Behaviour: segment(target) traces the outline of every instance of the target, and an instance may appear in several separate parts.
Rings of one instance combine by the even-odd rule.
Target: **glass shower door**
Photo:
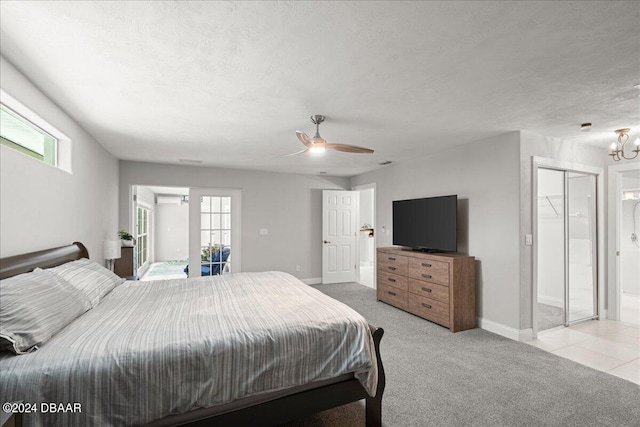
[[[566,258],[568,262],[565,268],[566,280],[567,324],[577,321],[598,317],[597,272],[596,209],[596,177],[593,175],[575,172],[566,172],[566,199],[567,207],[565,216],[566,230]]]

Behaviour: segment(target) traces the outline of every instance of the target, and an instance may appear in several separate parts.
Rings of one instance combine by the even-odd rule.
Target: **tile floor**
[[[593,320],[574,325],[568,328],[562,327],[552,329],[538,333],[538,338],[527,343],[560,356],[622,378],[640,385],[640,325],[634,325],[608,320]]]

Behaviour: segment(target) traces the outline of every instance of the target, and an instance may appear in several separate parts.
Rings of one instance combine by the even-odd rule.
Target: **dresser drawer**
[[[449,305],[432,299],[415,295],[411,295],[408,301],[408,311],[446,327],[450,326],[449,317]]]
[[[379,283],[378,285],[377,294],[378,300],[384,301],[397,307],[406,310],[407,306],[407,291],[383,284]]]
[[[408,290],[408,280],[409,280],[406,276],[402,276],[384,271],[379,270],[377,274],[377,278],[378,284],[382,284],[400,289],[406,291]]]
[[[407,276],[408,272],[408,257],[392,254],[380,252],[377,255],[377,266],[378,272],[382,271],[396,274],[404,276]]]
[[[415,258],[410,258],[408,265],[408,274],[410,278],[432,282],[447,286],[449,286],[449,264],[445,262],[431,260],[427,260]]]
[[[414,279],[408,279],[408,291],[412,294],[436,300],[448,305],[450,300],[449,291],[449,287]]]

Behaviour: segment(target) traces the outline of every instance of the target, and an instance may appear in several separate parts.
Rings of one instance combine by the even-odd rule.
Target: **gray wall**
[[[458,250],[476,257],[477,276],[478,314],[486,323],[493,322],[515,329],[519,328],[519,260],[518,256],[519,232],[519,133],[515,132],[487,140],[480,141],[429,156],[394,165],[352,178],[351,186],[376,182],[376,247],[392,246],[392,200],[457,194],[459,199]],[[382,232],[382,227],[388,230],[388,234]]]
[[[240,189],[242,193],[242,271],[282,270],[303,279],[321,278],[321,189],[349,189],[347,178],[262,172],[230,169],[120,161],[120,198],[119,219],[121,228],[132,228],[129,224],[129,194],[132,185],[149,185]],[[268,228],[268,235],[258,235],[261,228]],[[294,271],[296,265],[302,266],[299,272]]]
[[[0,232],[0,256],[4,257],[26,252],[70,244],[75,240],[83,242],[88,248],[91,258],[103,264],[103,239],[117,240],[118,178],[118,161],[5,59],[0,57],[0,87],[71,139],[71,173],[45,164],[4,146],[0,147],[0,191],[1,195],[0,212],[1,221]]]

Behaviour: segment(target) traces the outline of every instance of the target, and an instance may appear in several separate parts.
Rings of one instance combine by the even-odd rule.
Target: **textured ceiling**
[[[632,87],[640,82],[640,2],[70,2],[0,2],[0,46],[2,54],[74,118],[105,147],[119,159],[174,163],[181,159],[199,160],[208,165],[289,172],[352,175],[381,167],[377,163],[386,160],[397,162],[510,131],[525,130],[556,137],[585,139],[585,143],[601,143],[605,152],[615,128],[640,126],[640,90]],[[328,152],[324,156],[278,157],[303,148],[293,132],[300,130],[313,134],[310,114],[327,115],[320,134],[330,142],[359,145],[375,149],[373,156]],[[586,139],[578,131],[580,122],[593,122],[593,133]]]

